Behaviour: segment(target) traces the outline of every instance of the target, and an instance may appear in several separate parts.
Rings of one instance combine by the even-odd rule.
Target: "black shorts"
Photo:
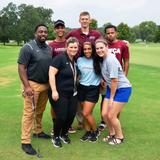
[[[95,86],[91,85],[90,86],[86,86],[79,84],[78,87],[78,99],[81,103],[82,102],[86,101],[96,103],[98,101],[99,97],[99,86]]]

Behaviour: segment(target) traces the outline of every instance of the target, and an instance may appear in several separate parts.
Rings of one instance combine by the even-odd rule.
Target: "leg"
[[[123,139],[124,136],[123,135],[121,125],[119,119],[118,120],[117,116],[121,111],[123,107],[125,104],[126,103],[120,102],[115,102],[114,101],[113,106],[109,111],[108,114],[108,118],[111,124],[115,131],[115,137],[118,138]]]
[[[109,107],[108,109],[108,101],[109,103],[108,99],[104,98],[102,108],[102,116],[105,123],[106,123],[109,130],[109,135],[114,135],[115,133],[114,129],[111,124],[111,123],[108,118],[108,116],[107,116],[110,109]]]
[[[85,101],[83,105],[83,115],[87,121],[90,126],[90,128],[94,131],[96,131],[96,123],[94,118],[92,114],[94,106],[95,106],[95,103],[90,102],[86,101]]]

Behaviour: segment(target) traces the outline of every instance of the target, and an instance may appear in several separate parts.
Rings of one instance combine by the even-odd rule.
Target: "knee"
[[[90,114],[88,112],[83,112],[83,115],[86,119]]]
[[[107,118],[111,121],[115,119],[116,117],[114,114],[110,113],[107,115]]]

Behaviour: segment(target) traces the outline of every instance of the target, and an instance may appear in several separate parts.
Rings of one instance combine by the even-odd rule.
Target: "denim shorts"
[[[128,102],[130,96],[132,91],[132,87],[128,87],[126,88],[121,88],[117,89],[115,94],[114,99],[113,101],[120,102]],[[106,94],[105,98],[109,99],[110,97],[110,91],[111,91],[109,87],[107,86]]]

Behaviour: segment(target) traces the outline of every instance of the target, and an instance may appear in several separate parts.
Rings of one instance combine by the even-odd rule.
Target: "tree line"
[[[48,37],[50,40],[55,38],[55,36],[53,30],[53,23],[52,16],[54,13],[52,9],[48,9],[41,7],[35,7],[31,5],[22,4],[18,6],[15,4],[11,2],[5,7],[1,10],[0,11],[0,42],[1,42],[5,45],[6,42],[9,42],[9,40],[14,40],[16,41],[18,45],[22,42],[26,42],[33,38],[34,28],[37,24],[42,23],[46,24],[49,28],[49,37]],[[117,27],[118,31],[118,35],[119,39],[122,39],[127,40],[132,43],[139,39],[146,42],[160,42],[160,26],[158,26],[155,22],[151,21],[145,21],[140,23],[140,24],[133,27],[129,27],[128,25],[124,23],[120,23]],[[104,27],[109,24],[110,24],[110,22],[106,23],[101,27],[98,28],[98,23],[96,19],[92,19],[90,26],[91,27],[98,30],[103,33]],[[67,28],[68,31],[72,28]]]

